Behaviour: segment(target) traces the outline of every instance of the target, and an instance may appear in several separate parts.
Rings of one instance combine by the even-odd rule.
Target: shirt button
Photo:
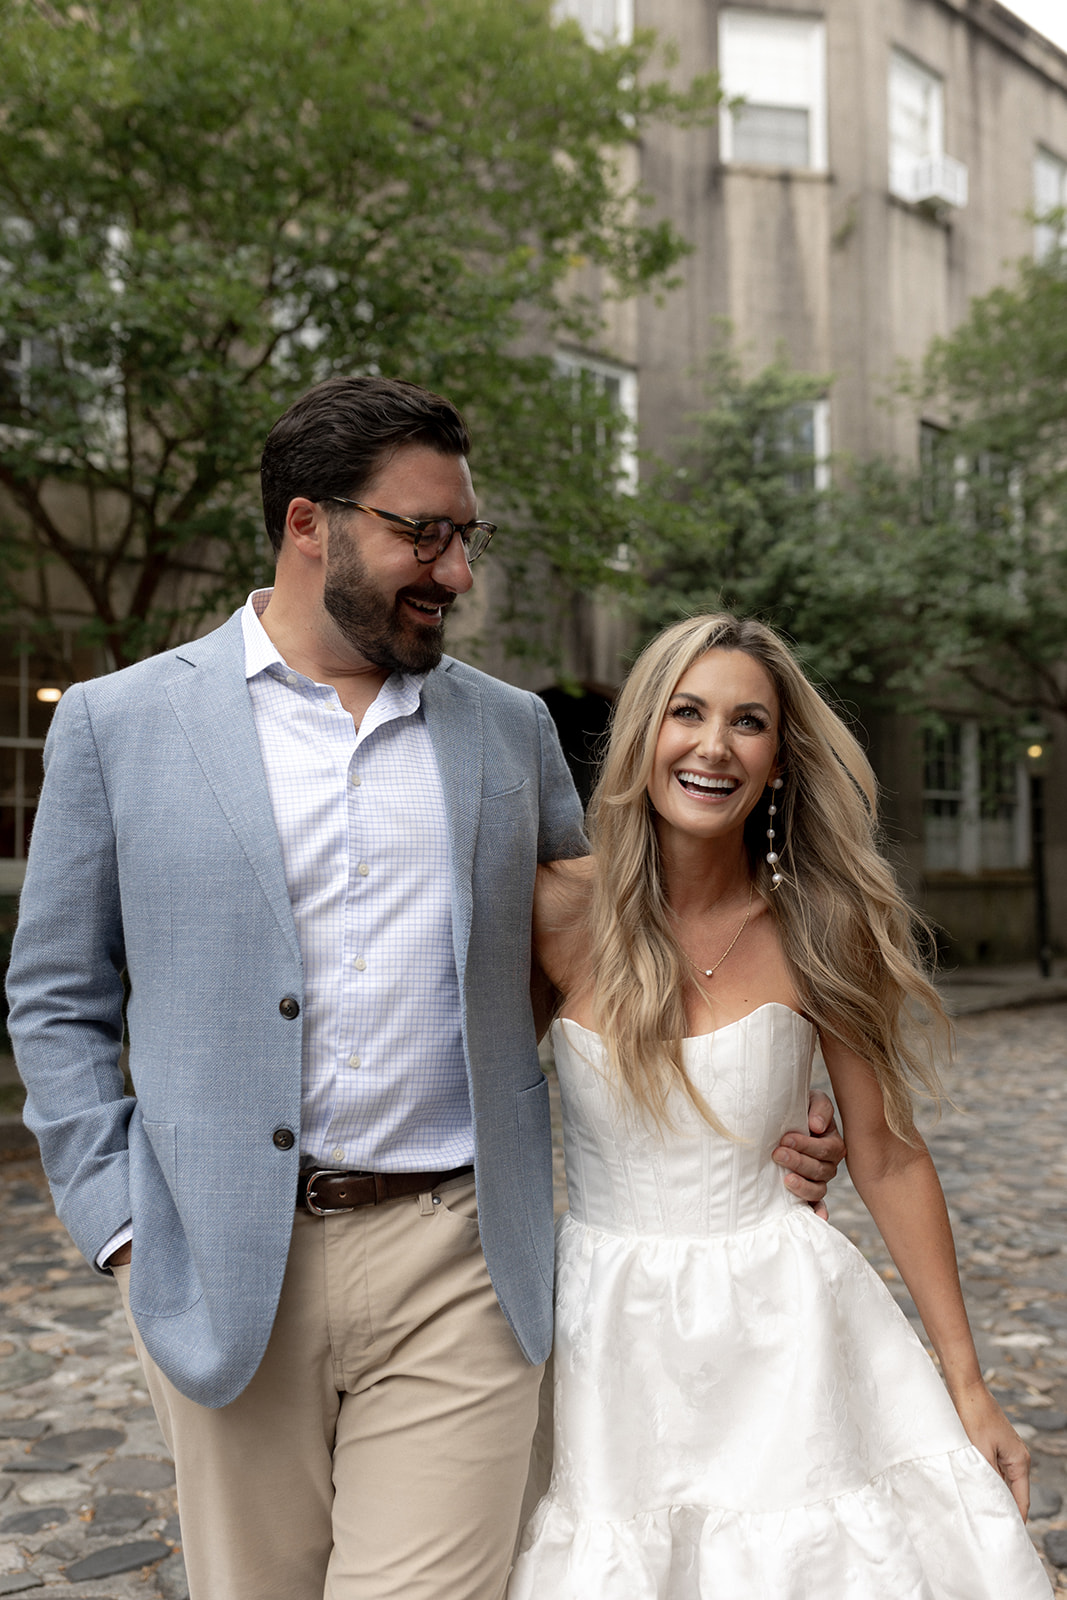
[[[357,1069],[361,1066],[361,1059],[358,1055],[354,1054],[348,1058],[348,1064],[350,1068]]]
[[[353,774],[350,779],[351,786],[356,787],[360,787],[362,780],[359,774]]]
[[[362,861],[358,866],[358,872],[360,876],[365,877],[369,875],[370,868],[368,864]]]
[[[339,1161],[344,1159],[345,1155],[344,1147],[336,1146],[331,1151],[331,1158]]]
[[[366,963],[365,959],[361,957],[357,957],[353,963],[356,970],[361,972],[366,970]]]
[[[290,673],[286,675],[285,680],[287,684],[294,685],[298,682],[298,678],[296,674]]]

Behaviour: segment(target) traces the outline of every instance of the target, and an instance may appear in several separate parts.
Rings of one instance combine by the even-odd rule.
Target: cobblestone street
[[[154,1422],[114,1288],[87,1269],[54,1218],[37,1161],[23,1157],[0,1165],[0,1594],[31,1592],[74,1600],[182,1600],[186,1593],[170,1465]],[[1039,1549],[1065,1562],[1059,1594],[1067,1599],[1067,1098],[1067,1004],[1053,1004],[967,1016],[958,1025],[959,1060],[949,1084],[958,1105],[927,1130],[953,1215],[967,1297],[985,1369],[999,1397],[1029,1442],[1034,1458],[1035,1506],[1030,1530]],[[908,1312],[911,1306],[846,1177],[831,1193],[832,1219],[869,1254]]]

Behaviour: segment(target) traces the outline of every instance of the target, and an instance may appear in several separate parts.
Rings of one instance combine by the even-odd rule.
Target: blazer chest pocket
[[[520,858],[515,852],[526,848],[533,862],[538,828],[536,789],[526,778],[513,787],[483,797],[479,822],[477,847],[479,868],[516,867]]]
[[[483,805],[491,805],[501,801],[506,802],[530,788],[529,779],[525,776],[502,773],[494,776],[489,780],[500,785],[483,794]]]

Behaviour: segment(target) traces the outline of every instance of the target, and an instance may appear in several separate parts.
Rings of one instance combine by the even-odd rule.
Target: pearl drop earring
[[[777,890],[783,880],[783,876],[777,869],[779,862],[779,857],[774,848],[775,831],[773,820],[778,812],[773,792],[768,809],[768,827],[766,833],[768,841],[768,851],[765,859],[771,870],[771,890]],[[779,791],[783,786],[782,778],[775,778],[769,785],[772,791]]]

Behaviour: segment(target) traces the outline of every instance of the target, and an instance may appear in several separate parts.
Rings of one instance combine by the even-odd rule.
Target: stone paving
[[[114,1287],[85,1266],[53,1214],[38,1163],[23,1156],[0,1165],[0,1596],[25,1593],[75,1600],[186,1600],[171,1464],[155,1424]],[[958,1061],[949,1085],[957,1104],[927,1130],[953,1215],[968,1302],[986,1374],[1033,1451],[1035,1502],[1030,1532],[1056,1580],[1058,1600],[1067,1600],[1067,1003],[967,1015],[958,1025]],[[844,1176],[831,1193],[832,1219],[869,1255],[908,1313],[915,1313],[859,1200]]]

